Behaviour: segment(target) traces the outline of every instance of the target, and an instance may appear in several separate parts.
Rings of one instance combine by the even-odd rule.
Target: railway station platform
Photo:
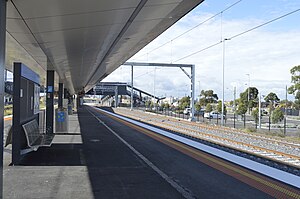
[[[299,190],[263,176],[252,172],[191,148],[162,136],[156,135],[142,128],[116,118],[89,106],[83,106],[73,115],[69,116],[69,133],[56,134],[51,147],[40,148],[36,151],[25,155],[18,166],[10,166],[10,155],[6,149],[4,168],[4,198],[173,198],[277,198],[299,198],[300,194]],[[248,176],[254,176],[251,180]]]

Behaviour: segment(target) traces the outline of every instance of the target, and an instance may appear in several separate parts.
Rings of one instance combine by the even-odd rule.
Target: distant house
[[[299,110],[294,109],[290,108],[287,108],[287,115],[292,116],[299,116]],[[280,108],[280,109],[284,114],[285,112],[285,108]]]
[[[175,107],[178,107],[179,105],[179,101],[177,101],[171,104],[171,105]]]
[[[167,104],[171,105],[179,100],[178,99],[178,98],[170,96],[171,97],[167,97],[161,101],[164,103],[169,103]]]

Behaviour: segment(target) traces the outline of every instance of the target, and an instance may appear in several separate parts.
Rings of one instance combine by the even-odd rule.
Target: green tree
[[[250,109],[248,110],[252,110],[253,107],[257,107],[258,103],[257,104],[258,100],[257,101],[258,93],[258,89],[255,87],[249,87],[251,88],[247,88],[244,92],[240,93],[240,102],[244,104],[245,105]],[[248,99],[248,92],[249,94],[249,102]],[[248,91],[249,89],[249,93]]]
[[[220,100],[219,99],[217,107],[217,111],[220,113],[222,113],[222,101]],[[227,113],[226,105],[224,103],[224,115],[228,114]]]
[[[196,111],[200,111],[201,110],[201,106],[200,103],[196,103],[195,105],[195,109]]]
[[[163,108],[167,109],[171,108],[170,107],[169,103],[165,103]]]
[[[294,108],[294,103],[293,102],[288,100],[287,103],[286,103],[286,100],[281,100],[280,103],[280,105],[278,105],[282,108],[286,107],[286,104],[287,104],[287,108]]]
[[[294,84],[288,88],[288,90],[289,94],[293,94],[295,96],[295,100],[294,104],[296,109],[299,109],[300,107],[300,65],[296,66],[295,66],[290,70],[291,76],[291,82]]]
[[[236,113],[239,115],[244,115],[247,111],[247,106],[243,103],[239,103],[237,107],[237,109]]]
[[[279,102],[280,100],[276,94],[272,92],[271,92],[264,98],[266,102],[271,103],[271,102],[276,103],[274,102]]]
[[[272,113],[271,115],[271,119],[272,123],[277,123],[283,120],[284,119],[284,115],[282,111],[281,112],[280,108],[276,108]]]
[[[184,109],[190,106],[190,97],[188,96],[186,97],[184,97],[179,100],[179,109],[183,110]]]
[[[207,112],[211,112],[213,109],[211,105],[212,104],[207,104],[205,110]]]
[[[150,108],[153,108],[155,104],[155,103],[151,101],[150,106]]]
[[[274,109],[275,107],[275,103],[278,103],[280,100],[276,94],[272,92],[271,92],[263,99],[268,103],[269,109],[270,114]]]
[[[145,104],[146,107],[149,107],[151,103],[150,101],[146,101]]]
[[[216,95],[213,90],[205,90],[207,91],[202,90],[200,95],[201,99],[200,97],[200,102],[199,102],[201,106],[205,106],[210,103],[216,103],[218,99],[217,93]]]
[[[255,121],[256,125],[258,123],[259,117],[259,112],[258,108],[256,108],[252,110],[251,115]]]

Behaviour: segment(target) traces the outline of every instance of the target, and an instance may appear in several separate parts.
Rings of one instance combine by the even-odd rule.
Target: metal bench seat
[[[27,143],[28,147],[35,151],[40,147],[43,146],[51,146],[52,142],[54,138],[54,134],[46,134],[42,132],[40,132],[39,127],[39,126],[36,120],[34,119],[27,123],[22,125],[22,126],[24,130],[27,141]]]

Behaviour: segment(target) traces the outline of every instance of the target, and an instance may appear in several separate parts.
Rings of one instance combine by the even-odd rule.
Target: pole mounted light
[[[224,101],[225,83],[224,84],[225,80],[225,69],[224,71],[225,67],[225,41],[231,40],[227,38],[226,38],[222,41],[223,43],[223,59],[222,74],[222,112],[221,121],[221,125],[224,126]]]

